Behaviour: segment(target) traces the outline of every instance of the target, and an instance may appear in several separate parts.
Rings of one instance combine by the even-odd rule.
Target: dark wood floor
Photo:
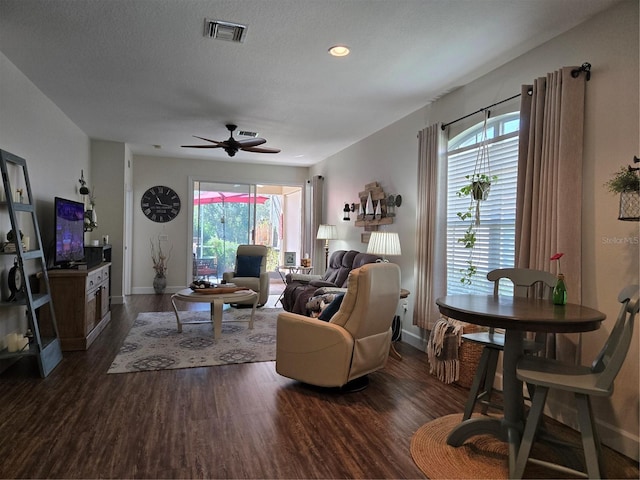
[[[0,478],[425,478],[412,460],[409,450],[412,435],[422,424],[443,415],[462,411],[467,390],[456,385],[445,385],[429,375],[426,354],[402,343],[397,346],[404,360],[389,359],[386,369],[370,375],[370,387],[359,393],[339,394],[311,389],[277,374],[273,362],[125,374],[105,374],[138,312],[170,310],[169,296],[140,295],[129,298],[126,305],[113,305],[113,320],[87,352],[65,352],[63,361],[46,379],[39,379],[35,368],[25,359],[0,375]],[[200,304],[190,304],[195,310]]]
[[[423,476],[409,454],[411,436],[423,423],[447,413],[460,412],[467,391],[460,387],[443,385],[428,374],[427,355],[402,343],[398,348],[405,358],[401,361],[390,358],[386,369],[370,376],[370,386],[360,393],[338,394],[313,390],[278,375],[272,362],[125,374],[105,374],[137,314],[143,311],[170,311],[169,296],[141,295],[129,297],[126,305],[114,305],[112,321],[87,352],[65,352],[63,362],[44,380],[26,359],[0,374],[0,478],[419,478]]]

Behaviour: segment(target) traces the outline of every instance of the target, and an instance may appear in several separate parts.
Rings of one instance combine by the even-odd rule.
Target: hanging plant
[[[614,175],[611,179],[603,185],[612,193],[635,192],[640,192],[640,177],[637,170],[630,167],[626,167],[622,166]]]
[[[468,182],[455,193],[460,197],[470,197],[469,207],[464,212],[457,212],[457,216],[464,222],[469,222],[463,236],[456,240],[463,244],[465,249],[469,249],[469,255],[466,268],[461,270],[462,276],[460,282],[466,285],[471,285],[473,276],[477,273],[477,268],[474,263],[473,258],[477,229],[480,224],[480,202],[487,200],[491,186],[498,179],[497,175],[491,175],[490,171],[489,150],[487,139],[487,121],[491,112],[486,110],[480,140],[480,144],[473,173],[464,177]]]
[[[619,212],[618,219],[628,221],[640,221],[640,176],[638,168],[628,167],[623,166],[616,173],[604,186],[612,193],[620,195]],[[634,157],[634,162],[637,158],[638,157]]]

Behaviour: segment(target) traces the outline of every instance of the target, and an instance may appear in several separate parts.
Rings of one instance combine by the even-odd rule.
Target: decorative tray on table
[[[243,290],[247,290],[247,287],[239,287],[236,285],[231,283],[221,284],[216,284],[208,281],[202,280],[195,281],[189,286],[194,293],[205,294],[221,294],[232,293]]]

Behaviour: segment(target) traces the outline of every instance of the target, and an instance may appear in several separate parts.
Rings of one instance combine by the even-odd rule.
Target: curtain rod
[[[486,110],[493,107],[506,102],[512,100],[521,96],[521,94],[517,94],[515,95],[485,107],[481,108],[476,111],[459,118],[448,123],[443,124],[441,127],[442,131],[446,129],[446,127],[457,122],[467,118],[478,113],[484,112]]]
[[[506,102],[521,96],[521,94],[516,94],[516,95],[500,101],[459,118],[455,120],[448,123],[443,124],[440,129],[444,130],[448,126],[478,113],[484,112],[486,110],[490,108]],[[575,78],[579,76],[581,72],[586,72],[586,81],[589,81],[591,76],[591,64],[585,61],[580,67],[576,68],[571,71],[571,75]],[[527,94],[531,95],[533,90],[529,89]]]

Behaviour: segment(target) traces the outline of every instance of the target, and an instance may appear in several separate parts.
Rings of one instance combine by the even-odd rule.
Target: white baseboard
[[[114,304],[124,304],[125,302],[125,297],[123,296],[112,296],[111,299],[111,303]]]
[[[413,333],[409,332],[405,330],[402,330],[401,335],[401,341],[410,345],[426,353],[427,341],[428,343],[428,338],[424,338]]]
[[[640,456],[640,438],[628,431],[623,430],[618,427],[607,422],[601,421],[596,418],[597,430],[603,444],[628,457],[638,461]],[[560,422],[574,429],[574,430],[579,431],[577,420],[577,413],[575,406],[572,402],[562,402],[552,398],[548,398],[545,408],[545,413]]]
[[[136,295],[137,294],[155,294],[153,287],[137,287],[132,289],[132,294]],[[176,293],[181,290],[182,290],[186,287],[183,286],[181,287],[168,287],[165,289],[165,293],[170,294]]]

